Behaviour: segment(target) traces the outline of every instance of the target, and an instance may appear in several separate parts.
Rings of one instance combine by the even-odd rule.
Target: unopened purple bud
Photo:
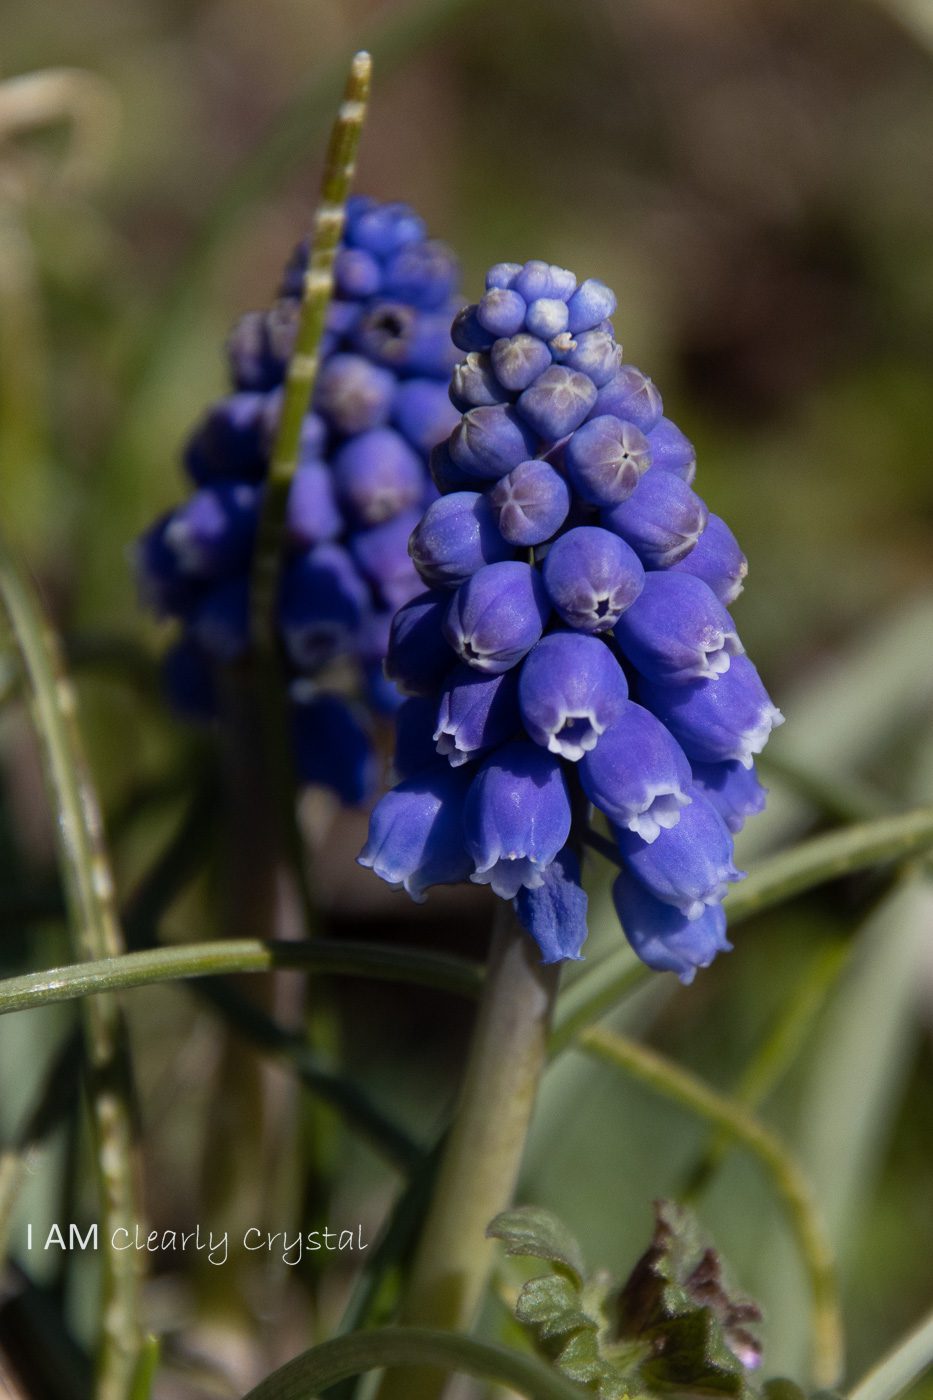
[[[484,565],[512,557],[513,550],[498,531],[493,509],[482,494],[475,492],[454,492],[441,497],[429,506],[409,539],[409,553],[420,576],[428,586],[457,587]]]
[[[601,513],[602,524],[624,539],[637,553],[645,566],[650,569],[665,569],[681,560],[693,549],[706,526],[709,514],[706,504],[682,480],[673,474],[653,469],[644,475],[633,494],[626,500]]]
[[[652,464],[660,470],[676,475],[688,484],[692,483],[696,474],[696,454],[692,444],[678,427],[668,418],[660,417],[647,436],[652,455]]]
[[[176,552],[168,546],[166,537],[172,525],[174,513],[168,513],[155,522],[135,543],[132,553],[133,564],[141,602],[158,615],[181,616],[185,614],[197,597],[199,592],[197,581],[190,575],[184,573]]]
[[[499,533],[514,546],[532,546],[550,539],[565,521],[570,510],[571,496],[566,481],[546,461],[530,460],[519,464],[492,486],[486,497],[495,514]]]
[[[341,434],[354,434],[382,425],[388,420],[395,384],[394,376],[361,356],[350,354],[337,354],[324,362],[319,375],[315,403],[317,409]]]
[[[509,392],[516,393],[525,389],[551,365],[552,357],[547,345],[535,336],[523,332],[511,337],[498,339],[493,343],[490,353],[492,368],[499,383]]]
[[[486,274],[485,283],[486,291],[495,288],[511,288],[516,276],[522,271],[522,264],[518,263],[502,262],[492,266]]]
[[[674,907],[656,899],[630,874],[622,872],[614,883],[613,898],[618,917],[628,940],[638,957],[654,970],[675,972],[683,984],[688,985],[693,981],[696,970],[710,965],[717,953],[732,950],[726,935],[726,915],[721,905],[707,906],[699,918],[690,921]]]
[[[213,488],[203,488],[192,495],[168,520],[163,536],[165,545],[174,555],[181,573],[202,579],[217,579],[247,567],[255,539],[258,515],[258,489],[243,483],[223,483]]]
[[[484,566],[457,590],[443,627],[447,640],[461,658],[478,670],[493,674],[507,670],[521,659],[540,638],[549,614],[547,594],[538,572],[525,563],[517,561],[505,561]]]
[[[477,868],[470,877],[475,883],[489,884],[501,898],[513,899],[522,887],[537,888],[543,883],[545,871],[567,842],[571,825],[571,806],[566,782],[559,761],[531,742],[517,741],[502,748],[485,762],[471,784],[466,800],[463,817],[467,848]]]
[[[338,295],[350,298],[359,299],[367,298],[377,294],[382,286],[382,269],[377,259],[364,249],[343,247],[337,252],[334,264],[334,274],[335,284]]]
[[[355,563],[369,581],[379,592],[386,606],[397,608],[409,601],[421,591],[421,585],[408,553],[408,541],[412,531],[420,519],[419,510],[406,510],[389,520],[355,534],[350,541],[350,548]]]
[[[463,413],[474,407],[486,406],[501,403],[505,397],[502,388],[492,371],[489,355],[474,352],[456,366],[452,374],[449,393],[451,401]]]
[[[449,306],[440,312],[422,312],[418,314],[414,329],[407,346],[407,353],[397,366],[404,374],[414,376],[429,376],[443,379],[448,378],[460,357],[451,339],[450,328],[453,310]]]
[[[434,447],[447,439],[458,421],[459,415],[450,401],[446,385],[435,380],[424,378],[414,378],[403,382],[398,386],[392,408],[392,422],[423,458],[427,458]]]
[[[380,799],[371,815],[368,839],[357,861],[392,886],[404,888],[416,902],[423,902],[425,890],[433,885],[459,883],[468,877],[473,865],[462,839],[464,802],[469,783],[469,775],[437,762],[400,783]]]
[[[238,389],[263,391],[272,389],[282,382],[286,365],[293,351],[298,323],[298,305],[291,301],[279,301],[270,310],[248,313],[240,318],[228,339],[226,349],[232,375]]]
[[[559,355],[560,362],[570,368],[587,375],[598,388],[607,383],[620,369],[622,361],[622,350],[610,332],[603,330],[589,330],[575,336],[570,347]]]
[[[458,349],[468,353],[488,350],[496,337],[483,327],[478,320],[476,305],[470,305],[460,310],[454,318],[450,333],[453,344]]]
[[[337,453],[334,462],[335,483],[341,500],[350,510],[358,521],[367,525],[376,525],[421,502],[424,486],[424,473],[420,459],[402,436],[391,428],[377,428],[350,438]]]
[[[303,417],[299,441],[299,466],[307,461],[316,461],[324,458],[327,439],[327,426],[319,415],[310,411]],[[266,415],[267,429],[267,442],[271,448],[278,425],[280,413],[280,402],[276,403],[273,409],[272,398],[279,399],[279,395],[271,396]]]
[[[495,338],[514,335],[523,329],[526,311],[526,302],[516,291],[509,289],[493,288],[485,293],[476,306],[476,318],[481,327]]]
[[[434,696],[456,660],[443,634],[443,626],[450,603],[450,593],[430,590],[419,595],[398,610],[392,623],[385,663],[385,673],[403,693],[421,696]]]
[[[306,549],[337,537],[344,529],[344,522],[335,500],[332,472],[321,461],[309,461],[299,466],[291,482],[287,507],[286,526],[289,542],[296,547]]]
[[[213,659],[222,663],[232,663],[242,658],[249,649],[249,579],[245,576],[232,579],[215,587],[201,599],[191,614],[191,631],[197,642]]]
[[[575,431],[565,446],[565,461],[571,481],[581,498],[589,504],[608,506],[624,501],[632,494],[650,464],[650,454],[646,437],[635,425],[604,414],[585,423]]]
[[[609,287],[595,279],[586,279],[577,289],[571,297],[568,304],[569,316],[569,330],[573,334],[590,330],[612,315],[617,305],[617,298]]]
[[[678,571],[702,579],[725,606],[729,606],[742,592],[748,569],[747,560],[731,530],[719,516],[710,512],[706,526],[693,550],[673,567]]]
[[[297,669],[312,671],[331,659],[357,634],[370,601],[367,588],[346,551],[339,546],[327,543],[319,545],[289,561],[283,576],[279,612],[280,627],[289,657]]]
[[[580,960],[582,946],[587,936],[587,895],[582,888],[579,861],[571,849],[566,846],[547,868],[541,885],[533,889],[523,887],[516,896],[515,909],[522,926],[537,941],[544,964],[567,960]]]
[[[208,412],[189,440],[185,450],[185,466],[192,479],[199,485],[206,485],[224,479],[259,481],[267,470],[267,460],[264,448],[266,394],[240,391],[219,401]]]
[[[752,767],[753,757],[763,749],[773,728],[784,722],[781,713],[772,703],[753,664],[744,656],[736,656],[725,674],[714,680],[699,680],[680,686],[643,681],[639,687],[640,697],[674,734],[691,760],[708,763],[736,760],[746,768]]]
[[[676,825],[660,832],[655,841],[648,843],[629,830],[616,829],[615,833],[620,852],[628,869],[656,898],[677,908],[688,919],[699,919],[706,906],[720,903],[731,883],[744,877],[734,866],[732,836],[716,810],[697,788],[690,788],[690,803],[682,809]]]
[[[386,264],[384,272],[384,287],[387,295],[427,310],[433,310],[446,303],[455,290],[459,275],[458,264],[451,251],[445,244],[435,241],[424,241],[411,244],[399,250]]]
[[[745,652],[731,618],[710,589],[700,580],[688,574],[665,571],[648,571],[642,593],[616,624],[615,635],[625,655],[642,675],[655,682],[681,683],[708,678],[715,681],[729,671],[733,658]]]
[[[736,761],[720,763],[693,763],[692,768],[695,783],[717,810],[731,832],[736,833],[742,829],[747,818],[763,810],[766,803],[767,790],[760,784],[755,767],[746,768]]]
[[[430,476],[437,490],[443,495],[451,492],[476,489],[477,477],[465,471],[455,463],[451,455],[448,440],[437,444],[431,451],[429,462]]]
[[[558,298],[565,301],[572,295],[576,287],[576,276],[567,269],[538,260],[531,260],[519,268],[511,285],[528,303],[540,298]]]
[[[688,804],[691,770],[685,754],[663,724],[645,708],[630,701],[625,705],[619,718],[606,730],[593,750],[582,757],[579,769],[583,789],[590,801],[617,826],[631,831],[645,842],[654,842],[661,831],[677,825],[682,808]]]
[[[562,365],[551,365],[521,394],[517,406],[522,416],[540,436],[549,442],[554,442],[572,432],[583,422],[592,409],[597,397],[596,387],[588,377]]]
[[[479,754],[511,738],[519,731],[521,722],[517,694],[517,674],[514,670],[489,677],[461,662],[450,675],[441,696],[433,735],[438,754],[446,757],[453,767],[465,764]]]
[[[292,742],[297,775],[300,784],[322,786],[332,790],[343,804],[358,805],[364,801],[376,785],[377,767],[370,737],[366,729],[362,710],[337,696],[320,692],[306,681],[297,681],[290,687]]]
[[[378,204],[370,201],[370,207],[361,210],[358,214],[351,210],[347,221],[346,241],[352,246],[365,248],[380,258],[385,258],[406,245],[424,239],[426,231],[424,223],[408,206],[401,203]]]
[[[567,303],[559,298],[541,297],[532,301],[528,306],[525,318],[525,327],[528,332],[544,340],[549,341],[567,329],[569,317]]]
[[[496,480],[522,461],[534,455],[535,439],[531,431],[511,407],[497,405],[472,409],[464,415],[450,438],[450,453],[454,464],[478,479]]]
[[[644,585],[644,570],[636,555],[620,538],[598,527],[580,525],[559,537],[550,548],[543,564],[543,576],[548,595],[562,619],[577,630],[592,633],[610,630],[639,595]]]
[[[556,632],[542,638],[525,659],[521,671],[519,694],[522,715],[528,735],[555,755],[576,762],[596,746],[600,738],[620,716],[626,704],[628,689],[624,674],[608,646],[600,638],[569,632]]]
[[[650,433],[660,419],[663,411],[661,396],[652,381],[634,366],[624,364],[617,373],[599,389],[596,401],[595,414],[608,414],[633,423],[645,433]]]

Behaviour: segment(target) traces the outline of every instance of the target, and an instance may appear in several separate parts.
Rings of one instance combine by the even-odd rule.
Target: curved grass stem
[[[424,985],[468,997],[478,997],[483,978],[482,969],[468,960],[450,955],[426,953],[420,950],[344,941],[269,941],[237,939],[149,949],[108,958],[69,965],[0,981],[0,1015],[86,996],[166,982],[231,973],[263,973],[286,968],[311,970],[320,974],[343,975]]]

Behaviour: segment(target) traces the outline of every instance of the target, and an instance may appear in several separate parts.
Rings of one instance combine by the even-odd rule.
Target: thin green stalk
[[[842,1320],[832,1251],[811,1188],[799,1165],[778,1137],[737,1103],[656,1052],[603,1028],[592,1028],[582,1033],[577,1043],[581,1049],[629,1075],[688,1110],[704,1118],[755,1155],[768,1172],[786,1208],[810,1282],[812,1297],[812,1380],[817,1387],[831,1387],[837,1383],[842,1372],[843,1356]]]
[[[282,409],[274,441],[261,510],[252,577],[252,621],[254,634],[262,652],[275,653],[274,619],[289,490],[297,468],[303,423],[312,399],[320,364],[320,347],[334,287],[334,262],[343,232],[346,202],[354,173],[357,152],[367,109],[373,60],[362,51],[354,56],[327,150],[320,195],[309,242],[309,254],[295,343],[286,371]]]
[[[498,913],[488,961],[485,985],[457,1110],[403,1300],[400,1321],[414,1325],[465,1330],[471,1325],[487,1282],[494,1249],[485,1232],[490,1220],[511,1203],[546,1052],[550,1017],[558,981],[558,965],[542,966],[535,948],[507,904]],[[435,1371],[414,1376],[390,1371],[379,1392],[380,1400],[435,1400],[444,1389],[445,1379]]]
[[[215,196],[147,336],[143,337],[125,376],[122,419],[116,425],[104,470],[105,479],[121,465],[136,433],[152,409],[151,394],[177,350],[179,339],[189,326],[197,323],[198,308],[210,283],[213,263],[246,217],[269,200],[278,184],[292,173],[311,139],[325,130],[346,76],[343,55],[315,66],[305,82],[272,121],[251,152],[237,164]],[[366,27],[366,39],[383,73],[389,73],[436,38],[465,11],[479,8],[482,0],[411,0],[411,4],[388,6]]]
[[[733,1095],[735,1102],[752,1112],[768,1097],[796,1060],[829,996],[848,963],[852,945],[844,944],[821,950],[808,965],[788,1004],[783,1009],[738,1081]],[[684,1199],[695,1199],[707,1186],[731,1145],[729,1135],[716,1133],[690,1174],[680,1195]]]
[[[321,344],[334,287],[333,267],[345,223],[345,210],[367,107],[373,65],[369,53],[359,52],[353,58],[327,148],[318,204],[314,215],[295,342],[286,368],[282,404],[263,495],[251,572],[251,627],[256,653],[256,706],[265,790],[276,800],[270,816],[270,849],[287,852],[308,932],[316,928],[316,909],[308,883],[303,842],[297,826],[296,785],[287,714],[287,684],[280,658],[276,619],[289,493],[299,460],[302,429],[318,377]]]
[[[42,971],[0,981],[0,1015],[86,996],[171,981],[230,973],[263,973],[285,968],[307,969],[321,974],[354,976],[422,985],[470,998],[478,997],[483,978],[482,968],[464,958],[407,948],[345,941],[268,941],[241,939],[156,948]]]
[[[309,1400],[326,1386],[385,1366],[444,1367],[445,1371],[496,1382],[534,1400],[584,1400],[588,1393],[537,1358],[496,1344],[485,1343],[463,1335],[420,1327],[390,1327],[331,1339],[287,1363],[248,1393],[244,1400]],[[414,1400],[414,1390],[403,1392]]]
[[[923,805],[905,812],[851,825],[815,837],[765,860],[740,884],[732,888],[724,902],[731,925],[820,884],[892,861],[903,861],[933,846],[933,806]]]
[[[848,1400],[895,1400],[926,1372],[933,1364],[933,1313],[914,1329],[866,1373],[849,1393]]]
[[[0,542],[0,594],[28,681],[33,718],[40,742],[48,787],[55,810],[59,851],[75,957],[87,959],[113,958],[122,952],[123,940],[116,910],[115,889],[106,848],[99,805],[87,764],[76,716],[76,696],[64,668],[58,641],[28,587]],[[110,1240],[118,1228],[133,1227],[141,1218],[136,1176],[131,1068],[122,1013],[114,998],[105,995],[88,1002],[84,1008],[93,1130],[104,1238]],[[104,1250],[102,1257],[102,1295],[96,1393],[99,1400],[126,1400],[143,1344],[140,1316],[140,1264],[135,1251]]]
[[[845,827],[810,839],[761,862],[745,881],[732,887],[725,902],[731,929],[746,919],[821,884],[884,863],[907,860],[915,854],[929,851],[933,843],[933,808],[924,805],[903,813]],[[630,950],[622,945],[578,978],[567,995],[572,1007],[572,1030],[565,1028],[570,1018],[558,1008],[554,1054],[571,1045],[574,1033],[604,1016],[615,1004],[653,974],[633,961]]]

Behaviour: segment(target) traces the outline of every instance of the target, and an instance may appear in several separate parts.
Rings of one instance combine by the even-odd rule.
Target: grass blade
[[[0,595],[28,682],[31,709],[41,748],[48,789],[55,812],[59,851],[75,957],[87,959],[113,958],[122,952],[123,941],[116,911],[115,890],[106,849],[98,799],[88,770],[76,716],[76,697],[63,665],[59,644],[30,589],[0,541]],[[104,1239],[111,1241],[115,1230],[134,1226],[142,1218],[137,1193],[132,1102],[132,1074],[122,1014],[116,1001],[107,995],[88,1002],[84,1010],[93,1127]],[[140,1315],[140,1266],[135,1252],[110,1249],[102,1251],[103,1272],[98,1367],[98,1400],[123,1400],[131,1385],[142,1346]]]
[[[500,1345],[481,1342],[460,1334],[422,1328],[392,1327],[335,1338],[290,1361],[251,1390],[244,1400],[306,1400],[326,1386],[371,1370],[389,1367],[434,1367],[500,1383],[533,1400],[582,1400],[588,1393],[540,1360]]]

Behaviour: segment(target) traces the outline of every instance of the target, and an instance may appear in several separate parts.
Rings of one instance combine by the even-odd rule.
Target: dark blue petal
[[[581,886],[579,862],[568,846],[555,857],[544,874],[543,883],[535,889],[521,888],[515,900],[516,912],[523,926],[538,943],[544,964],[581,958],[581,948],[587,937],[587,896]]]

